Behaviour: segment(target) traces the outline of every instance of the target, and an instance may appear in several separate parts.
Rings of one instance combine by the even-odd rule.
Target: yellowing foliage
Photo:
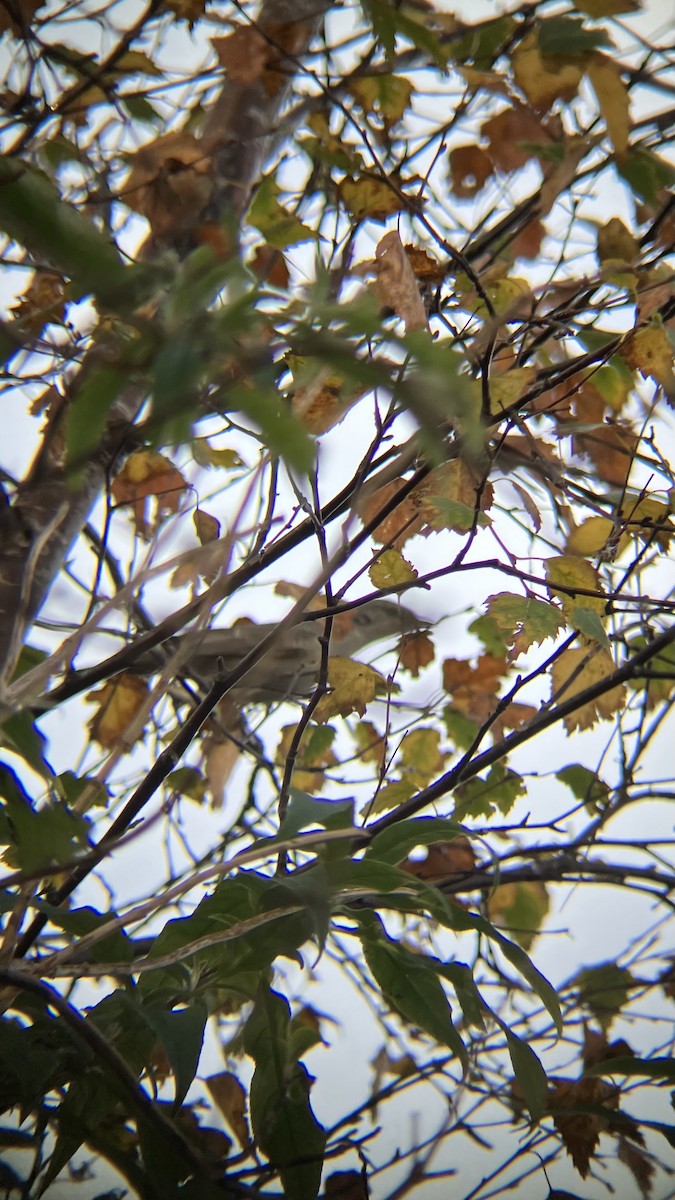
[[[563,703],[610,678],[616,668],[610,653],[603,648],[566,649],[555,661],[551,670],[551,698],[558,703]],[[599,720],[610,718],[622,709],[625,702],[626,690],[623,684],[608,688],[599,695],[582,703],[563,718],[563,723],[568,732],[592,728]]]

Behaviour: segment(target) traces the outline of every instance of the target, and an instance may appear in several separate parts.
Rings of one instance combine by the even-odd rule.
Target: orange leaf
[[[404,637],[399,657],[402,666],[416,678],[420,675],[420,670],[435,660],[435,648],[432,640],[426,633],[408,635]]]
[[[416,860],[408,857],[399,864],[400,869],[428,882],[434,882],[455,875],[462,875],[472,872],[477,862],[469,838],[459,837],[447,842],[434,844],[429,847],[425,858]]]
[[[123,468],[112,482],[112,495],[117,505],[132,504],[138,533],[146,538],[152,532],[147,523],[147,501],[150,496],[157,497],[157,519],[167,513],[178,512],[183,491],[188,487],[188,483],[175,465],[165,456],[150,450],[142,450],[134,453],[128,458]]]
[[[452,706],[480,724],[493,712],[496,707],[500,681],[509,668],[506,659],[490,655],[485,655],[479,658],[475,667],[465,660],[446,659],[443,664],[443,686],[452,697]]]

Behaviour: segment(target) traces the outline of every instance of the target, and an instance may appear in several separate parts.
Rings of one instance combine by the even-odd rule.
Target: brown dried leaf
[[[436,285],[442,283],[447,273],[447,267],[440,263],[425,250],[412,244],[406,244],[404,248],[409,262],[415,276],[420,283],[428,285]]]
[[[326,1200],[369,1200],[369,1192],[365,1174],[357,1171],[342,1171],[333,1173],[326,1178],[324,1196]]]
[[[510,258],[536,259],[539,254],[543,238],[546,232],[544,225],[539,219],[535,218],[527,223],[510,241],[508,245],[508,250]]]
[[[248,86],[254,83],[262,76],[268,65],[278,54],[268,40],[252,25],[237,26],[232,34],[224,37],[215,37],[211,39],[213,48],[221,65],[226,69],[229,79],[236,83]]]
[[[516,730],[536,716],[539,710],[530,705],[513,702],[496,717],[491,727],[494,742],[501,741],[507,730]]]
[[[476,523],[480,525],[488,523],[483,514],[492,504],[493,492],[491,484],[485,482],[482,474],[462,459],[457,458],[441,464],[432,471],[424,482],[415,489],[411,498],[419,510],[424,523],[423,534],[449,529],[465,533]]]
[[[201,509],[196,508],[193,514],[193,520],[198,538],[202,546],[212,542],[218,540],[220,536],[220,522],[214,517]]]
[[[598,1146],[601,1133],[609,1131],[609,1122],[601,1116],[590,1112],[566,1114],[564,1110],[591,1105],[617,1105],[617,1090],[599,1078],[583,1078],[579,1080],[558,1080],[555,1087],[549,1094],[549,1109],[554,1110],[554,1121],[569,1155],[582,1178],[586,1178],[590,1167],[590,1162]]]
[[[494,164],[501,170],[507,173],[514,171],[522,167],[535,156],[535,151],[523,148],[522,143],[548,143],[552,140],[549,131],[535,115],[531,108],[521,104],[516,104],[484,122],[481,128],[481,135],[488,139],[489,145],[488,153]]]
[[[651,1195],[655,1171],[655,1167],[645,1153],[636,1147],[624,1137],[619,1137],[618,1144],[618,1157],[628,1168],[631,1172],[642,1195],[646,1200]]]
[[[28,287],[11,309],[14,319],[21,326],[21,335],[30,338],[38,337],[46,323],[61,323],[65,316],[65,288],[64,279],[52,272],[41,270],[35,272]]]
[[[494,171],[493,161],[487,153],[474,143],[456,147],[449,154],[449,168],[452,193],[459,199],[473,199],[483,187]]]
[[[274,287],[284,290],[288,287],[290,277],[289,270],[282,251],[266,243],[258,247],[250,264],[257,277]]]
[[[225,799],[225,786],[240,756],[240,748],[232,739],[224,739],[222,735],[216,733],[203,739],[201,748],[204,758],[204,772],[207,780],[213,808],[221,808]]]
[[[376,256],[372,266],[376,274],[375,289],[380,304],[386,309],[395,313],[404,321],[406,332],[427,327],[427,319],[417,280],[405,249],[397,231],[389,231],[379,242],[376,249]]]
[[[104,687],[86,697],[87,701],[97,703],[98,710],[87,724],[92,737],[103,748],[109,750],[118,745],[142,708],[149,694],[147,684],[137,676],[129,674],[121,674],[106,683]]]
[[[250,1144],[251,1139],[246,1118],[247,1099],[245,1090],[237,1077],[227,1071],[207,1077],[205,1081],[208,1091],[233,1132],[243,1150]]]
[[[213,186],[213,162],[203,143],[187,132],[174,132],[162,136],[139,150],[133,155],[131,170],[120,197],[132,209],[148,219],[154,235],[160,238],[186,228],[194,228],[211,197]]]
[[[11,4],[4,3],[0,4],[0,33],[9,30],[17,37],[21,37],[27,31],[36,12],[43,4],[45,0],[12,0]]]

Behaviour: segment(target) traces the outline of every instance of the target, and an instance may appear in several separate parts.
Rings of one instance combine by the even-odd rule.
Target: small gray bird
[[[307,697],[317,682],[321,660],[321,638],[325,629],[325,620],[304,621],[283,631],[264,656],[254,664],[232,691],[233,698],[240,703],[271,702]],[[161,647],[140,656],[131,667],[135,673],[154,673],[175,663],[175,673],[209,681],[234,671],[242,661],[277,626],[243,621],[231,627],[190,631],[172,638]],[[351,658],[373,642],[419,630],[424,623],[401,604],[385,600],[375,600],[352,611],[336,615],[333,622],[329,654]]]

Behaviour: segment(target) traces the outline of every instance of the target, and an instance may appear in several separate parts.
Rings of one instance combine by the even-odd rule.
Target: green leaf
[[[546,1110],[548,1097],[548,1079],[539,1059],[530,1046],[515,1035],[505,1022],[493,1013],[493,1015],[504,1032],[515,1076],[522,1090],[527,1107],[534,1122],[538,1122]]]
[[[636,1076],[654,1079],[663,1079],[675,1084],[675,1058],[669,1057],[656,1057],[649,1060],[627,1055],[622,1055],[596,1063],[585,1068],[585,1075],[616,1075]]]
[[[0,766],[0,842],[11,847],[11,858],[21,869],[31,872],[42,867],[70,863],[78,849],[88,848],[88,822],[82,815],[73,813],[59,803],[48,803],[36,810],[15,772],[5,765]]]
[[[379,919],[371,913],[367,918],[358,918],[363,931],[362,941],[366,962],[385,997],[395,1010],[429,1034],[459,1057],[465,1069],[469,1069],[466,1049],[453,1023],[450,1005],[439,978],[444,964],[429,955],[412,953],[389,937]]]
[[[117,914],[112,909],[103,913],[89,906],[69,910],[43,901],[40,905],[40,911],[49,917],[50,924],[67,932],[73,942],[78,938],[98,929],[116,918]],[[92,945],[86,956],[88,961],[99,962],[130,962],[134,953],[132,942],[124,930],[119,929]]]
[[[675,181],[675,168],[672,164],[643,148],[630,149],[616,164],[617,170],[630,187],[632,192],[646,204],[655,205],[659,204],[659,194],[663,188],[671,187]]]
[[[442,717],[450,740],[457,750],[468,750],[475,740],[478,732],[477,723],[450,704],[446,704],[442,711]],[[503,651],[496,656],[503,657]]]
[[[395,864],[403,861],[417,846],[428,846],[438,842],[445,842],[461,836],[471,836],[463,825],[445,818],[425,817],[417,817],[403,820],[379,833],[372,839],[365,852],[364,860],[375,859],[381,862]]]
[[[469,966],[457,961],[442,964],[439,973],[451,983],[461,1007],[464,1019],[467,1024],[485,1030],[485,1014],[491,1011],[483,999],[475,983],[472,972]]]
[[[610,795],[610,788],[597,774],[581,764],[571,764],[556,773],[556,778],[571,790],[576,799],[582,802],[593,812],[606,806]]]
[[[516,644],[518,652],[524,652],[534,643],[538,644],[549,638],[555,638],[565,622],[559,607],[531,596],[524,596],[505,592],[490,596],[486,603],[486,615],[494,621],[497,627],[506,637],[507,645],[511,647]]]
[[[78,384],[74,398],[68,413],[66,439],[67,461],[81,467],[87,460],[91,451],[99,444],[111,408],[128,383],[128,373],[120,366],[95,365]]]
[[[0,733],[1,744],[9,748],[17,754],[39,775],[47,781],[51,781],[55,775],[45,756],[47,740],[35,724],[28,709],[14,714],[4,720]]]
[[[292,1056],[289,1042],[290,1024],[290,1008],[285,997],[261,981],[253,1010],[244,1028],[244,1047],[256,1064],[250,1090],[250,1113],[253,1132],[260,1149],[279,1171],[287,1200],[315,1200],[319,1190],[326,1139],[325,1131],[313,1114],[309,1096],[310,1080],[305,1066]]]
[[[81,296],[93,294],[104,304],[114,307],[128,303],[133,282],[139,275],[138,268],[125,266],[114,244],[86,217],[61,199],[56,189],[45,176],[13,158],[6,157],[0,161],[0,228],[31,252],[34,257],[52,262],[73,281]]]
[[[180,1107],[195,1077],[202,1049],[205,1026],[209,1011],[204,1003],[192,1001],[188,1007],[172,1011],[150,1005],[141,1009],[145,1019],[156,1034],[164,1049],[173,1071],[175,1082],[174,1108]]]
[[[460,37],[447,44],[451,57],[456,61],[464,63],[471,62],[477,70],[492,68],[497,55],[508,43],[516,27],[516,22],[512,16],[504,15],[492,20],[488,20],[469,27]]]
[[[186,766],[175,769],[167,778],[166,785],[171,791],[200,803],[204,800],[208,787],[208,783],[199,770],[190,766]]]
[[[274,175],[267,175],[262,180],[258,187],[248,213],[248,221],[259,229],[268,244],[280,250],[304,241],[315,240],[317,235],[296,216],[287,210],[279,201],[281,190],[276,182]]]
[[[289,806],[276,838],[270,841],[291,839],[303,830],[317,825],[327,830],[349,829],[354,823],[354,802],[350,800],[340,802],[316,799],[295,788],[291,788]]]
[[[485,777],[478,776],[457,788],[454,794],[455,804],[454,815],[459,821],[469,816],[473,818],[490,817],[496,812],[504,816],[508,815],[516,800],[526,792],[522,778],[515,772],[500,763],[496,763]]]
[[[569,615],[570,624],[587,638],[609,649],[609,638],[603,626],[600,614],[596,611],[583,607],[575,607]]]
[[[259,426],[269,449],[284,459],[289,466],[300,472],[309,472],[314,464],[316,452],[314,444],[307,431],[300,421],[295,418],[276,391],[260,389],[249,390],[241,387],[232,389],[231,395],[233,407],[237,407]]]
[[[140,93],[135,94],[121,95],[118,98],[124,108],[125,108],[132,120],[137,121],[157,127],[162,120],[162,116],[146,97]]]
[[[598,1021],[605,1033],[609,1029],[614,1019],[621,1011],[628,1000],[630,989],[636,985],[633,976],[629,970],[612,961],[608,961],[584,969],[575,977],[579,988],[579,1002],[586,1005]]]
[[[539,48],[542,55],[577,56],[602,46],[610,46],[612,43],[605,30],[598,28],[587,28],[582,20],[565,16],[554,16],[542,21],[538,33]]]

